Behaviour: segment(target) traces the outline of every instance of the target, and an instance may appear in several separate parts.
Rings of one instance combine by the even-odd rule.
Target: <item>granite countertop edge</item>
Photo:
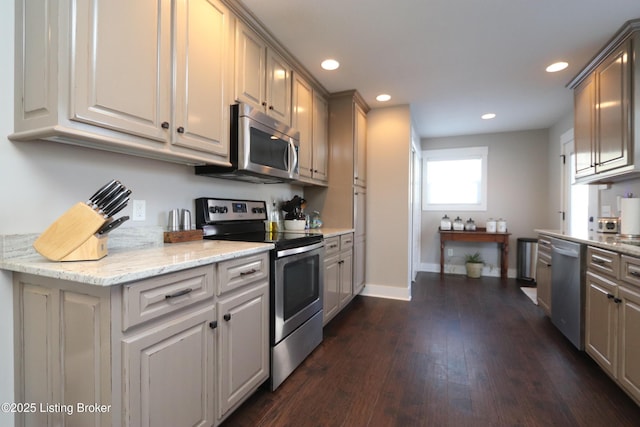
[[[630,256],[640,257],[640,239],[636,238],[632,239],[614,234],[602,233],[591,231],[584,233],[564,233],[559,230],[535,229],[534,231],[542,235],[588,245]]]
[[[124,248],[110,250],[108,255],[99,260],[89,261],[58,262],[49,260],[37,254],[11,258],[0,259],[0,269],[62,280],[66,280],[96,286],[113,286],[169,273],[269,251],[274,248],[274,244],[243,242],[202,240],[191,242],[177,243],[151,247],[130,249]]]

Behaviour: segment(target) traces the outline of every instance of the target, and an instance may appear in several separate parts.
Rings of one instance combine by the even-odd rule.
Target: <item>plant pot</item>
[[[466,268],[467,276],[470,278],[480,278],[482,274],[482,270],[484,265],[483,263],[473,263],[467,262],[466,264]]]

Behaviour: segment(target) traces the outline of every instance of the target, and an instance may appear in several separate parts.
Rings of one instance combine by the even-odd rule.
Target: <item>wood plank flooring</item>
[[[326,327],[324,341],[276,391],[259,390],[225,422],[223,426],[492,426],[640,426],[640,408],[583,352],[577,351],[526,296],[519,289],[519,283],[512,279],[503,282],[496,278],[467,279],[463,276],[420,273],[412,291],[412,301],[407,302],[357,296],[348,307]]]

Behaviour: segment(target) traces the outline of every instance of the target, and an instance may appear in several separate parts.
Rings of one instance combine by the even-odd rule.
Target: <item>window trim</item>
[[[422,211],[486,211],[487,207],[488,147],[484,146],[479,147],[454,148],[446,149],[423,150],[422,154],[423,166],[423,183],[422,187],[423,191],[422,200],[423,200]],[[481,169],[480,202],[472,204],[465,203],[443,204],[433,204],[428,202],[428,184],[427,180],[428,162],[435,160],[466,160],[469,159],[481,159]]]

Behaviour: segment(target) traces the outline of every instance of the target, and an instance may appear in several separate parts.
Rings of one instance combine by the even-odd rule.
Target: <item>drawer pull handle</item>
[[[251,270],[239,272],[240,276],[245,276],[253,274],[257,272],[257,270],[255,269],[251,269]]]
[[[614,295],[607,293],[607,298],[609,299],[613,299],[615,298]]]
[[[619,304],[623,301],[619,298],[614,298],[614,302],[617,304]]]
[[[336,248],[339,246],[337,244],[333,244],[333,245],[328,246],[331,248]]]
[[[595,264],[602,265],[608,264],[606,263],[608,262],[602,259],[597,258],[593,258],[592,262]]]
[[[636,271],[631,271],[630,270],[629,275],[636,277],[639,277],[640,279],[640,272]]]
[[[182,290],[174,293],[165,295],[165,299],[170,299],[175,298],[186,295],[192,292],[194,290],[191,288],[186,288]]]

